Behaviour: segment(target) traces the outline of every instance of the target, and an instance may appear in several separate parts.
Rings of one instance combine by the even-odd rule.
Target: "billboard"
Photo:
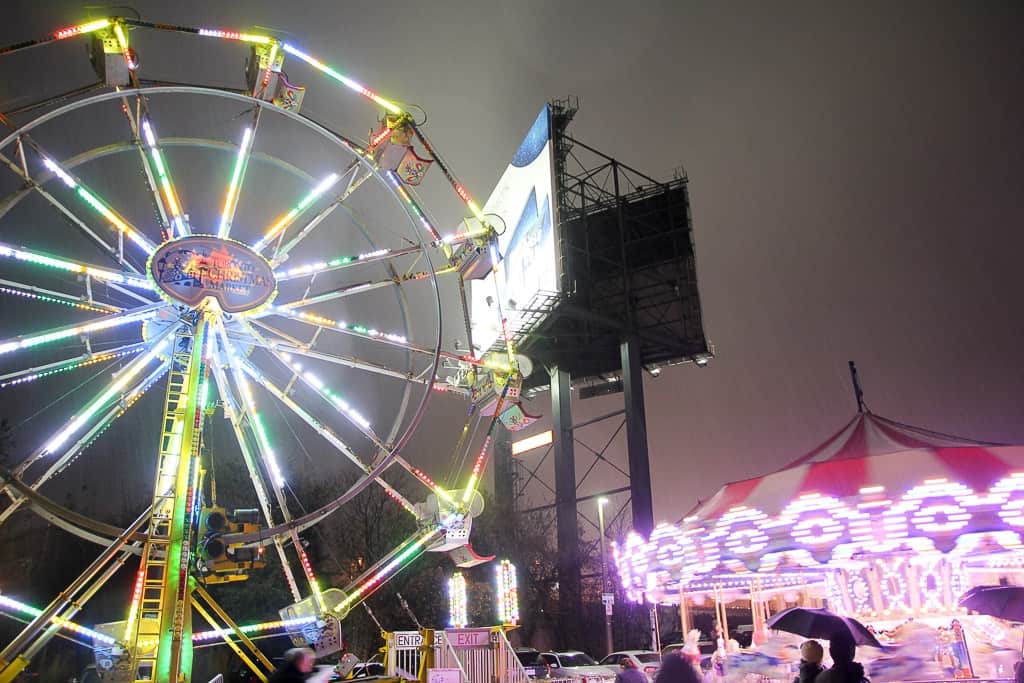
[[[500,318],[497,310],[499,292],[501,306],[511,329],[515,329],[524,309],[530,309],[538,294],[558,292],[556,244],[554,236],[554,184],[552,176],[552,149],[548,105],[544,106],[483,207],[483,211],[498,231],[504,230],[497,241],[502,258],[496,283],[494,274],[472,282],[471,297],[471,318],[474,343],[480,351],[486,351],[501,339]]]

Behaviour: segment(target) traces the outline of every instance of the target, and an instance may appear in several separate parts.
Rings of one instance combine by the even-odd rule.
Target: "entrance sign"
[[[422,634],[417,631],[407,631],[403,632],[393,632],[395,648],[418,648],[422,646],[424,641]]]

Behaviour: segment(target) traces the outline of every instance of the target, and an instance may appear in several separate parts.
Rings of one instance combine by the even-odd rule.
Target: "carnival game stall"
[[[1021,633],[1006,621],[970,614],[958,606],[958,598],[973,585],[1024,584],[1024,447],[991,445],[928,431],[863,411],[817,448],[778,471],[762,477],[728,484],[676,524],[660,524],[647,540],[633,534],[614,549],[618,572],[629,599],[679,605],[684,632],[689,628],[689,607],[714,604],[723,633],[729,633],[724,606],[740,602],[749,604],[753,616],[754,648],[781,647],[769,639],[764,620],[786,606],[824,607],[868,624],[888,648],[883,652],[857,654],[863,660],[872,658],[873,680],[1012,677],[1012,663],[1021,656]],[[791,646],[776,653],[784,659],[794,654]]]

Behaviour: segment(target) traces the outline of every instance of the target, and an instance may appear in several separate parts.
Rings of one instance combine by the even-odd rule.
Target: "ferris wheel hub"
[[[270,304],[277,294],[277,285],[273,270],[268,260],[248,246],[236,241],[211,235],[192,235],[165,241],[150,257],[146,272],[160,294],[172,304],[183,304],[197,311],[209,299],[214,299],[223,312],[236,314],[252,313]]]

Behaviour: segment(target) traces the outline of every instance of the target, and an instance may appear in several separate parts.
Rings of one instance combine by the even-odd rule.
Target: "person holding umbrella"
[[[815,640],[808,640],[801,644],[801,658],[798,676],[794,679],[793,683],[815,683],[817,676],[825,670],[822,664],[824,653],[822,645]]]
[[[833,661],[833,667],[819,673],[815,679],[815,683],[865,683],[869,680],[865,676],[864,666],[854,661],[856,646],[853,637],[847,633],[837,632],[831,636],[829,644],[829,651]]]
[[[863,666],[854,661],[857,644],[880,648],[882,647],[873,633],[857,620],[839,615],[824,609],[794,607],[776,614],[765,624],[770,628],[812,638],[828,639],[830,643],[829,650],[834,662],[833,668],[823,671],[816,676],[815,683],[863,683],[866,679]]]

